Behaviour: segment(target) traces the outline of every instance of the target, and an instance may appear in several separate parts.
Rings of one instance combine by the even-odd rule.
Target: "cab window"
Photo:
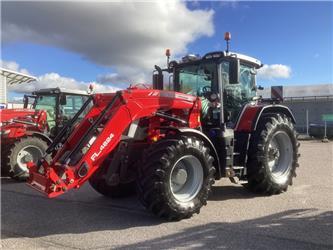
[[[255,91],[253,88],[255,84],[255,75],[254,70],[253,68],[246,65],[241,64],[240,67],[240,82],[244,98],[248,99],[254,97],[255,95]]]
[[[47,123],[49,127],[49,129],[53,129],[51,128],[55,127],[56,121],[56,102],[57,100],[56,95],[45,95],[43,96],[38,96],[36,97],[34,105],[36,110],[45,110],[47,114]]]
[[[221,63],[221,69],[222,83],[224,87],[224,102],[225,108],[228,114],[224,116],[228,118],[230,122],[236,122],[238,115],[241,110],[242,106],[250,101],[254,97],[256,93],[254,88],[255,80],[255,73],[253,68],[245,64],[240,63],[239,83],[233,83],[229,81],[229,74],[230,64],[227,60]]]
[[[180,92],[188,94],[197,96],[197,95],[201,96],[202,95],[202,91],[204,87],[211,88],[213,87],[214,81],[215,66],[214,64],[210,64],[206,63],[208,64],[190,65],[186,66],[180,69],[179,74],[179,78]]]
[[[82,106],[88,98],[87,96],[71,95],[66,95],[66,103],[65,105],[61,105],[61,112],[62,116],[68,119],[70,119],[80,110]],[[81,119],[85,114],[84,111],[80,116]]]

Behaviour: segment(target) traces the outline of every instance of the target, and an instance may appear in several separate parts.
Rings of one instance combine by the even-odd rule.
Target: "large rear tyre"
[[[132,196],[136,193],[136,187],[135,180],[131,181],[127,183],[120,183],[117,185],[111,185],[107,183],[106,176],[107,170],[109,166],[109,164],[108,164],[101,166],[89,179],[89,183],[94,190],[103,195],[110,198],[124,198]]]
[[[278,114],[276,115],[262,117],[259,122],[257,130],[251,140],[249,153],[247,170],[248,182],[247,187],[254,192],[268,195],[277,194],[287,190],[288,186],[292,184],[292,178],[296,176],[296,167],[298,167],[298,150],[299,144],[297,140],[297,136],[292,122],[287,116]]]
[[[208,195],[211,191],[211,187],[214,182],[214,177],[215,169],[212,164],[214,159],[209,153],[209,149],[204,144],[204,142],[194,137],[183,137],[176,139],[164,139],[152,145],[150,149],[146,152],[144,161],[139,170],[139,176],[137,180],[139,197],[144,206],[158,216],[170,220],[179,220],[190,217],[195,213],[199,213],[202,206],[207,204]]]
[[[35,163],[44,155],[48,145],[45,141],[37,137],[29,136],[30,137],[25,137],[18,140],[12,145],[10,147],[8,151],[8,155],[6,156],[4,165],[5,169],[4,171],[8,173],[10,177],[17,180],[22,180],[20,181],[26,180],[29,174],[28,173],[27,162],[31,161]]]

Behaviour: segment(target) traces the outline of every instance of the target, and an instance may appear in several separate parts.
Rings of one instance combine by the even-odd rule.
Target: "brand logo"
[[[110,134],[101,145],[98,152],[93,153],[90,158],[93,161],[97,160],[96,159],[103,151],[108,145],[111,141],[114,136],[113,132],[112,134],[111,132]]]

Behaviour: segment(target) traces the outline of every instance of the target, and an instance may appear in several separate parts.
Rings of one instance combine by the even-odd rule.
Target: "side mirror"
[[[239,77],[240,64],[240,60],[235,58],[230,61],[229,72],[229,83],[232,84],[238,84],[240,82]]]
[[[62,94],[60,96],[60,105],[66,105],[67,104],[66,95]]]
[[[156,69],[157,73],[153,74],[153,89],[163,90],[163,74],[161,68],[159,66],[155,65],[155,71]]]

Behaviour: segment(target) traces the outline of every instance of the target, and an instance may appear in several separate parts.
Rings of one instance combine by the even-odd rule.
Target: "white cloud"
[[[26,74],[30,75],[29,71],[27,69],[21,68],[20,68],[19,64],[13,61],[0,60],[0,64],[3,68],[18,72],[25,74]]]
[[[262,79],[266,79],[285,78],[290,78],[291,74],[292,71],[290,67],[285,65],[279,64],[274,64],[270,65],[265,65],[261,68],[258,71],[258,77]]]
[[[94,85],[94,92],[114,92],[120,88],[118,88],[94,82],[88,82],[78,81],[72,78],[60,76],[59,74],[55,73],[48,73],[37,77],[37,81],[32,82],[28,83],[23,83],[18,85],[14,85],[8,86],[8,90],[13,92],[20,93],[30,93],[37,90],[44,88],[51,88],[58,87],[65,88],[71,90],[81,90],[85,91],[88,90],[89,85],[92,84]]]
[[[97,78],[97,82],[101,83],[102,84],[110,84],[116,86],[120,88],[127,88],[130,84],[143,83],[150,83],[150,81],[149,81],[152,77],[152,72],[145,72],[137,70],[132,68],[128,68],[124,69],[122,68],[120,72],[116,73],[110,73],[102,75],[98,75]]]
[[[78,53],[84,58],[101,65],[110,67],[124,80],[132,82],[143,81],[150,81],[152,71],[154,64],[165,64],[164,49],[170,48],[174,56],[186,53],[188,44],[203,36],[210,36],[214,34],[213,16],[214,10],[189,10],[183,0],[169,1],[137,2],[130,1],[122,2],[108,2],[102,1],[84,2],[6,2],[2,3],[2,37],[4,42],[26,41],[41,44],[54,46]],[[113,77],[113,82],[119,79]]]

